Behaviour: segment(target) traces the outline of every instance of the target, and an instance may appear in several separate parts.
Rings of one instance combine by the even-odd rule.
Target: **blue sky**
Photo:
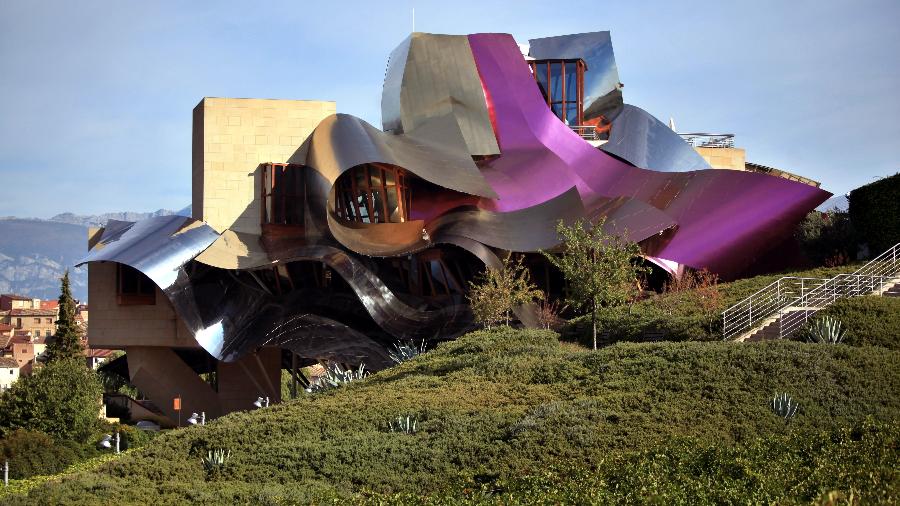
[[[416,31],[443,33],[507,32],[523,42],[529,38],[610,29],[626,102],[642,107],[664,121],[673,116],[680,131],[732,132],[750,160],[821,180],[825,189],[839,194],[900,169],[900,4],[897,0],[689,2],[552,2],[420,1],[246,2],[200,1],[185,2],[0,0],[0,215],[48,217],[65,210],[83,214],[125,210],[179,209],[190,202],[191,110],[203,96],[217,96],[337,100],[338,112],[353,113],[380,127],[380,90],[388,53],[412,30],[411,8],[416,8]]]

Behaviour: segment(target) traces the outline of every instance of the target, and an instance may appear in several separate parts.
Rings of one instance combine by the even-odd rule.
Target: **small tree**
[[[102,388],[95,372],[85,366],[82,359],[59,359],[43,367],[32,375],[20,379],[0,397],[0,436],[19,428],[42,432],[58,440],[67,440],[83,443],[90,437],[99,422],[102,394]]]
[[[490,329],[492,325],[504,320],[509,325],[511,311],[516,307],[537,300],[543,299],[543,293],[531,282],[529,270],[523,265],[523,260],[521,256],[514,262],[509,253],[502,261],[502,266],[498,269],[489,268],[478,276],[474,282],[470,282],[470,288],[468,298],[476,320]]]
[[[47,348],[48,362],[71,358],[81,358],[84,354],[81,332],[75,320],[75,302],[71,294],[68,269],[61,279],[61,290],[58,307],[57,329],[53,341],[48,344]]]
[[[593,349],[597,349],[597,314],[602,308],[620,306],[632,299],[640,285],[639,280],[642,273],[646,272],[646,268],[632,263],[641,253],[637,244],[619,235],[607,234],[603,229],[605,217],[592,226],[579,219],[571,228],[560,221],[556,229],[562,241],[562,249],[559,254],[543,253],[551,263],[560,270],[568,283],[570,303],[575,307],[590,313],[592,321]]]

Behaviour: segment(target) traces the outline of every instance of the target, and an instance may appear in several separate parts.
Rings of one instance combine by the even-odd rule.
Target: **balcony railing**
[[[678,133],[688,144],[694,147],[711,148],[734,148],[734,135],[732,134],[689,133]]]
[[[596,126],[592,125],[570,125],[569,127],[582,138],[589,141],[609,140],[609,131],[598,131]]]

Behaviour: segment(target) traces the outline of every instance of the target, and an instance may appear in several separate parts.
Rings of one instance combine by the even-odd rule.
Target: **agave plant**
[[[841,322],[829,316],[824,316],[813,321],[807,329],[806,335],[808,340],[812,342],[827,344],[837,344],[841,342],[846,335],[846,331],[841,328]]]
[[[224,467],[231,455],[230,450],[222,449],[209,450],[207,456],[201,457],[201,461],[208,474],[219,470]]]
[[[408,415],[404,417],[402,415],[397,417],[397,421],[389,421],[387,425],[390,432],[396,432],[408,434],[414,434],[417,430],[417,419]]]
[[[791,396],[786,393],[775,394],[772,400],[771,407],[774,413],[778,416],[787,420],[791,419],[796,414],[799,404],[793,400]]]
[[[325,374],[319,378],[317,384],[311,386],[305,390],[311,393],[342,386],[343,385],[358,380],[362,379],[369,374],[365,369],[365,363],[361,364],[357,369],[347,368],[338,363],[332,363],[325,367]]]
[[[423,339],[417,344],[414,340],[399,341],[395,342],[390,350],[388,350],[388,354],[391,360],[397,364],[400,364],[426,352],[425,340]]]

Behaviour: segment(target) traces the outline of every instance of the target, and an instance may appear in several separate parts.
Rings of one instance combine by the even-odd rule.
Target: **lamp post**
[[[8,460],[4,460],[3,472],[3,476],[4,486],[8,488],[9,474],[9,465]]]

